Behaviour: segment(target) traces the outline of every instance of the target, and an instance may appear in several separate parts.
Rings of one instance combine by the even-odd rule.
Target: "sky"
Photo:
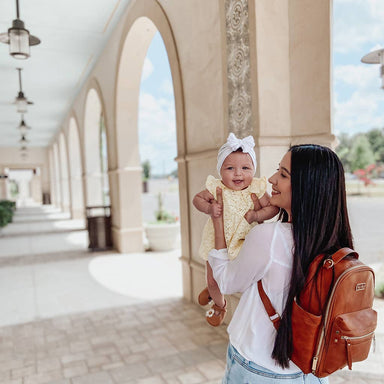
[[[379,74],[380,66],[361,63],[361,58],[367,53],[384,47],[384,0],[333,0],[333,44],[332,48],[333,90],[333,130],[335,134],[346,133],[350,135],[376,128],[384,128],[384,91],[381,87],[381,82]],[[139,108],[139,140],[141,161],[149,160],[152,167],[152,174],[162,174],[171,172],[178,167],[174,159],[177,155],[176,142],[176,131],[173,90],[170,70],[165,48],[161,36],[157,32],[149,48],[143,69]]]
[[[161,174],[168,174],[177,168],[177,164],[174,160],[177,154],[175,113],[173,89],[171,73],[167,56],[163,41],[159,33],[156,33],[148,50],[144,64],[141,82],[139,105],[139,120],[138,124],[139,132],[139,148],[141,161],[150,160],[152,175]]]
[[[370,52],[384,47],[384,0],[334,0],[333,17],[333,119],[334,134],[338,135],[343,132],[352,135],[361,132],[365,132],[373,128],[384,128],[384,91],[381,87],[380,72],[380,64],[367,64],[361,63],[361,58]]]

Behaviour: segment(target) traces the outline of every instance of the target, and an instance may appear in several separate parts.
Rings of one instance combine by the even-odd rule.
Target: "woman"
[[[342,165],[336,154],[328,148],[316,145],[298,145],[291,148],[283,157],[276,173],[268,180],[272,185],[271,204],[280,208],[280,221],[257,226],[250,231],[246,238],[239,255],[235,260],[229,262],[223,230],[223,217],[213,218],[215,233],[215,248],[209,253],[209,261],[215,278],[223,294],[243,293],[228,329],[230,341],[228,351],[226,373],[222,383],[271,383],[281,381],[288,383],[326,383],[328,379],[320,379],[310,374],[304,375],[290,359],[292,351],[291,328],[291,312],[292,302],[303,286],[308,268],[313,259],[320,254],[330,255],[342,247],[354,248],[347,212],[344,173]],[[281,314],[280,328],[276,332],[261,302],[256,283],[261,279],[266,292],[277,312]],[[218,199],[212,203],[222,205],[220,189],[218,192]]]

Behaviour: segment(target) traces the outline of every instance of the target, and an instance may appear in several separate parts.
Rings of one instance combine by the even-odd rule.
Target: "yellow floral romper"
[[[251,193],[255,193],[259,199],[266,193],[267,182],[265,177],[261,178],[253,178],[252,182],[246,189],[238,191],[232,190],[228,188],[219,180],[210,175],[207,179],[206,184],[206,188],[216,199],[216,187],[220,187],[223,191],[224,217],[224,230],[229,259],[233,260],[238,254],[245,238],[251,228],[257,224],[256,222],[249,224],[244,217],[245,213],[253,208],[253,202],[251,197]],[[208,252],[214,248],[214,230],[211,217],[209,218],[204,228],[199,253],[204,260],[208,260]]]

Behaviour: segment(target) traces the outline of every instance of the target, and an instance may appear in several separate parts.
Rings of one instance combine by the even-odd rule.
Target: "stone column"
[[[86,194],[87,198],[86,199],[86,206],[95,206],[103,204],[102,193],[102,178],[103,176],[101,172],[92,171],[88,172],[84,175],[87,193]]]
[[[6,173],[6,168],[4,167],[0,167],[0,200],[5,199],[9,199],[9,187],[8,176]]]
[[[33,175],[30,181],[30,189],[31,197],[34,201],[38,203],[42,203],[42,193],[41,176],[34,169],[33,174]]]
[[[134,252],[143,252],[143,237],[142,214],[141,202],[142,184],[142,171],[141,167],[126,167],[116,169],[109,171],[110,185],[115,187],[110,190],[111,196],[113,225],[112,229],[113,243],[118,251],[123,253]]]
[[[76,175],[72,177],[71,177],[70,181],[71,195],[71,203],[72,201],[71,210],[71,217],[74,219],[84,219],[85,215],[83,200],[83,195],[82,180],[81,175]]]

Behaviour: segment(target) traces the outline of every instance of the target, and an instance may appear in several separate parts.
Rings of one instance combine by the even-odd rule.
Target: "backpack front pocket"
[[[373,309],[370,308],[350,313],[346,313],[336,317],[333,324],[331,333],[328,338],[328,348],[332,344],[332,350],[334,347],[335,351],[329,356],[328,363],[331,365],[341,363],[341,358],[343,361],[343,366],[348,365],[349,369],[352,369],[352,363],[365,360],[369,353],[377,322],[377,313]]]

